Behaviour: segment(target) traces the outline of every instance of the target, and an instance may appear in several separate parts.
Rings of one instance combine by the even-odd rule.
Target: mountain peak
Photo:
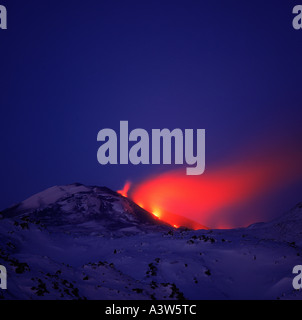
[[[141,208],[132,201],[105,187],[91,186],[87,186],[77,183],[66,185],[54,186],[32,196],[11,208],[4,210],[2,214],[4,218],[20,217],[22,218],[26,217],[40,222],[49,228],[61,226],[72,226],[73,230],[85,230],[90,229],[101,232],[116,231],[120,230],[145,231],[151,227],[156,228],[161,227],[165,229],[170,227],[158,219],[148,212]]]

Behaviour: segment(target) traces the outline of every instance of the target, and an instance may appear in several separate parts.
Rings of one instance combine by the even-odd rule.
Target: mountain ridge
[[[302,248],[302,207],[300,203],[287,213],[269,222],[256,224],[246,228],[223,230],[191,230],[184,228],[176,229],[167,225],[135,204],[129,199],[105,187],[87,186],[80,184],[51,187],[2,212],[0,219],[0,263],[8,269],[8,290],[0,290],[0,299],[158,299],[302,299],[301,292],[294,290],[292,286],[292,270],[295,265],[301,264]]]

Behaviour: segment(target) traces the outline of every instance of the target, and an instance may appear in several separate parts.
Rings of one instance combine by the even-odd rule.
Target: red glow
[[[246,158],[238,163],[206,171],[202,176],[185,176],[183,169],[162,174],[146,180],[135,188],[131,195],[132,199],[160,219],[176,227],[185,226],[194,229],[204,228],[205,225],[223,229],[235,227],[234,223],[225,215],[236,208],[251,204],[256,198],[269,193],[295,180],[300,179],[302,175],[301,164],[302,157],[296,153],[278,149],[277,151],[266,152],[262,150],[261,155]],[[246,226],[257,221],[258,218],[256,214],[252,217],[239,217],[240,223]]]
[[[117,193],[118,193],[125,197],[128,197],[128,192],[130,188],[131,184],[129,181],[127,181],[124,186],[122,190],[118,190]]]

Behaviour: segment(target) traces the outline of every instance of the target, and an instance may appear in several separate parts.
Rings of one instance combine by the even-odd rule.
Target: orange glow
[[[159,219],[160,219],[160,215],[161,216],[159,212],[155,210],[156,211],[151,211],[151,213]]]
[[[242,227],[259,221],[259,211],[251,216],[244,216],[244,212],[237,210],[252,205],[255,200],[269,194],[302,177],[302,155],[282,148],[275,150],[258,152],[258,156],[253,155],[243,159],[239,162],[213,169],[206,170],[204,174],[199,176],[186,176],[182,170],[176,170],[153,177],[136,186],[131,195],[134,202],[142,204],[145,209],[175,227],[184,226],[194,229],[204,229],[208,226],[224,229],[238,227],[238,222]],[[241,213],[236,216],[235,223],[230,217],[235,211]]]
[[[124,186],[122,190],[118,190],[117,193],[118,193],[125,197],[128,197],[128,192],[130,188],[131,184],[129,181],[127,181]]]

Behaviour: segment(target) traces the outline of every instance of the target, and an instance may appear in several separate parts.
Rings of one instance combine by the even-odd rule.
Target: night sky
[[[3,209],[51,186],[79,182],[84,184],[106,186],[114,190],[121,189],[127,179],[135,184],[150,176],[172,168],[162,165],[130,165],[101,166],[97,161],[97,151],[100,144],[96,139],[98,131],[103,128],[114,128],[118,133],[120,120],[128,120],[130,129],[143,128],[151,132],[151,128],[195,128],[206,129],[206,171],[241,153],[260,142],[275,144],[277,135],[299,148],[301,139],[302,105],[301,93],[302,61],[302,30],[294,30],[292,26],[292,9],[298,1],[228,1],[196,0],[168,1],[122,0],[53,1],[42,0],[14,1],[0,0],[0,4],[5,5],[8,11],[8,30],[0,30],[0,120],[1,165],[0,174],[0,209]],[[272,200],[271,207],[278,206],[279,214],[302,200],[302,180],[283,189],[282,195]]]

